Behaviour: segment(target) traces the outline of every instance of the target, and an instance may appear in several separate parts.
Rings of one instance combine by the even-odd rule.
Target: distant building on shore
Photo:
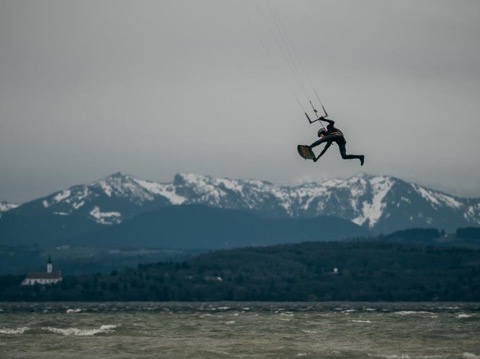
[[[47,265],[47,272],[32,272],[28,274],[22,282],[21,285],[33,285],[38,284],[47,285],[56,284],[62,281],[61,272],[54,272],[52,262],[49,254]]]

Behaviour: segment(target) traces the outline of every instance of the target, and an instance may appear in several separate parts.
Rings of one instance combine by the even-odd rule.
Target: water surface
[[[480,359],[480,304],[450,303],[214,303],[31,303],[22,304],[3,303],[0,307],[0,358],[143,358],[318,358],[389,358]]]

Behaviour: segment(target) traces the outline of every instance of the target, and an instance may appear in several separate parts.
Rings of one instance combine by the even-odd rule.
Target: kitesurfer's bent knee
[[[360,160],[362,165],[363,165],[364,157],[364,155],[356,155],[346,154],[346,150],[345,143],[340,143],[336,142],[339,146],[339,148],[342,159],[358,159]]]

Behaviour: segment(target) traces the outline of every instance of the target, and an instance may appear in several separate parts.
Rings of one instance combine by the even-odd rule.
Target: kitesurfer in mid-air
[[[333,142],[336,142],[339,147],[340,153],[343,159],[359,159],[362,167],[364,163],[364,155],[356,155],[346,154],[346,141],[343,134],[339,129],[334,126],[335,122],[331,120],[324,117],[319,117],[318,120],[323,121],[328,123],[327,127],[323,128],[318,131],[318,136],[320,139],[316,141],[309,146],[311,150],[312,149],[317,146],[323,143],[326,143],[325,147],[322,151],[314,160],[315,163],[326,151],[330,147]]]

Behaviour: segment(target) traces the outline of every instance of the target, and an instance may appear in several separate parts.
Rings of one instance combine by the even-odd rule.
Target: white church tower
[[[52,264],[51,257],[49,254],[47,265],[47,273],[52,273],[53,271],[53,266]]]

